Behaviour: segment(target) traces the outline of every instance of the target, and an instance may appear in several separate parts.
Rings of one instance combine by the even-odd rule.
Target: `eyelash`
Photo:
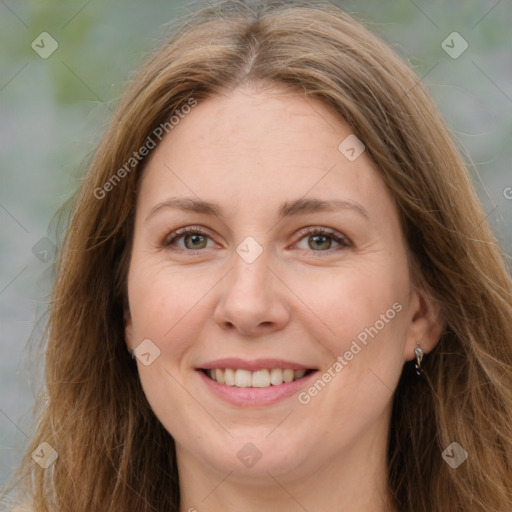
[[[330,253],[337,250],[344,249],[352,247],[352,243],[344,236],[329,228],[317,227],[313,226],[300,230],[298,234],[300,237],[296,243],[300,242],[307,235],[315,234],[328,237],[340,244],[340,246],[323,251],[322,250],[316,251],[305,249],[300,250],[316,253]],[[188,226],[174,231],[167,235],[162,244],[162,247],[168,248],[179,239],[189,234],[199,234],[211,238],[209,234],[201,228],[192,226]],[[207,249],[190,249],[176,248],[170,249],[172,250],[182,252],[186,252],[190,254],[198,254]]]

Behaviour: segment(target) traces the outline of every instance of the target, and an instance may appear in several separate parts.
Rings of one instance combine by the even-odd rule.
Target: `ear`
[[[415,359],[414,349],[419,345],[426,354],[432,351],[437,344],[444,328],[444,322],[441,316],[440,306],[436,300],[424,289],[419,288],[413,291],[410,302],[410,323],[408,328],[406,344],[404,350],[404,356],[407,361]]]

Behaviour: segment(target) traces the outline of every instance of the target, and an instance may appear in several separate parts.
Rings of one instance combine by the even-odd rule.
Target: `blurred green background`
[[[76,189],[85,165],[107,124],[127,80],[148,51],[159,46],[168,37],[165,24],[195,8],[196,3],[158,0],[139,2],[114,0],[28,1],[0,0],[0,128],[1,166],[0,199],[0,245],[2,253],[0,275],[0,486],[7,482],[31,433],[31,405],[42,374],[41,357],[29,367],[26,346],[29,336],[37,340],[41,335],[41,324],[35,321],[44,313],[52,280],[52,257],[58,235],[50,224],[55,211]],[[433,95],[466,154],[474,163],[473,174],[490,222],[508,254],[512,253],[512,188],[512,122],[512,3],[508,0],[414,0],[366,0],[333,2],[351,12],[394,47],[416,70]],[[456,59],[448,55],[440,44],[455,30],[468,42],[468,49]],[[33,40],[41,54],[50,50],[53,41],[42,32],[49,33],[59,47],[45,59],[31,47]]]

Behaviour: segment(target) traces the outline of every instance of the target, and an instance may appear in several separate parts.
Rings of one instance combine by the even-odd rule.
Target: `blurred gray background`
[[[59,235],[52,220],[57,209],[76,189],[86,162],[110,119],[127,79],[148,51],[159,46],[166,38],[165,23],[194,9],[195,3],[174,0],[141,2],[113,0],[31,1],[0,0],[0,136],[1,158],[0,207],[0,488],[7,482],[31,433],[31,406],[42,375],[42,357],[35,355],[30,364],[27,340],[41,338],[41,322],[35,323],[44,314],[53,277],[52,259]],[[397,52],[410,63],[430,90],[469,160],[474,162],[472,172],[491,224],[508,254],[512,254],[512,187],[512,143],[512,2],[508,0],[365,0],[333,2],[351,12],[394,47]]]

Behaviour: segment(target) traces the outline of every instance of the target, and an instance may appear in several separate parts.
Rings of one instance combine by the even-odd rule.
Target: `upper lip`
[[[278,359],[269,359],[271,358],[253,360],[249,361],[238,358],[223,358],[207,362],[198,367],[198,369],[221,369],[225,368],[236,369],[242,369],[252,371],[277,368],[284,369],[303,370],[314,369],[313,367],[290,361]]]

